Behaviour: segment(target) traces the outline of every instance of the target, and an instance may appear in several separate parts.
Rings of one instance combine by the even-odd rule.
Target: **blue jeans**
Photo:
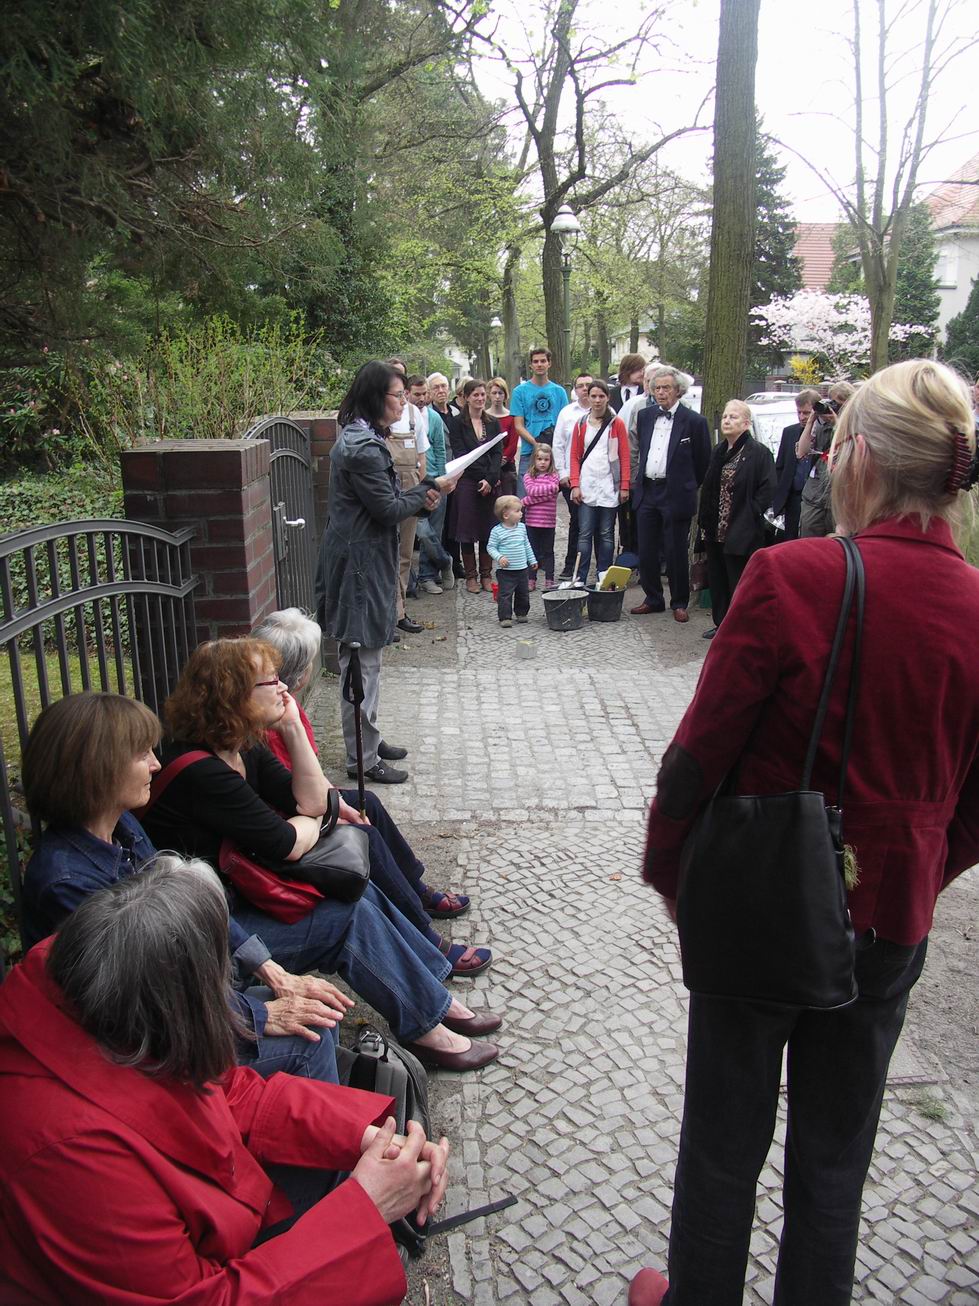
[[[452,969],[448,961],[386,898],[374,885],[370,885],[357,903],[344,903],[326,899],[300,921],[288,925],[258,910],[239,895],[233,894],[232,913],[248,934],[258,934],[276,961],[290,972],[301,973],[315,969],[338,974],[387,1020],[399,1041],[414,1041],[438,1025],[452,1002],[442,982]]]
[[[421,903],[419,886],[424,874],[424,866],[417,858],[382,803],[372,791],[365,791],[365,810],[371,825],[367,830],[368,837],[371,881],[422,934],[427,935],[432,923]],[[358,791],[349,789],[340,791],[345,802],[356,808],[359,803]]]
[[[443,569],[451,565],[452,558],[442,545],[442,537],[449,496],[443,495],[438,506],[427,518],[419,518],[416,527],[416,540],[419,551],[419,582],[430,581],[438,581]]]
[[[338,1083],[335,1048],[339,1038],[339,1025],[331,1029],[314,1027],[320,1039],[314,1043],[298,1035],[258,1035],[257,1041],[242,1039],[237,1042],[237,1064],[253,1069],[265,1079],[280,1072],[334,1084]],[[272,990],[260,985],[247,989],[247,998],[264,1003],[275,999]]]
[[[525,475],[531,464],[532,459],[534,455],[534,446],[527,453],[520,452],[518,460],[518,469],[516,495],[522,499],[526,492],[524,482]]]
[[[578,535],[577,550],[580,557],[577,578],[582,585],[587,581],[591,560],[593,540],[596,558],[596,568],[598,572],[605,571],[612,564],[614,548],[614,533],[617,507],[602,507],[580,503],[578,510]]]
[[[685,1101],[675,1182],[669,1256],[667,1306],[741,1306],[759,1173],[771,1145],[776,1119],[783,1048],[788,1047],[788,1126],[784,1150],[783,1223],[774,1292],[774,1306],[848,1306],[851,1296],[863,1187],[872,1154],[889,1062],[904,1022],[909,994],[922,971],[928,942],[907,947],[879,940],[857,956],[858,1001],[837,1011],[809,1011],[710,998],[692,993],[690,1000]]]

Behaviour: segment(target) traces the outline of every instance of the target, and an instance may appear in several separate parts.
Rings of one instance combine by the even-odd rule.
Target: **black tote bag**
[[[846,555],[846,579],[836,630],[798,791],[765,796],[729,794],[729,775],[696,822],[683,850],[677,894],[677,916],[684,984],[690,991],[710,996],[826,1010],[844,1007],[856,999],[854,934],[846,902],[842,824],[844,789],[859,681],[865,587],[862,559],[853,539],[839,539]],[[827,805],[824,794],[809,789],[812,772],[850,614],[854,606],[856,623],[836,807]]]

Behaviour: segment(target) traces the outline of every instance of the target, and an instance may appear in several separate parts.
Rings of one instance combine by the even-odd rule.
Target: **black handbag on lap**
[[[368,836],[365,828],[357,825],[338,825],[339,809],[339,790],[331,788],[328,795],[329,805],[319,839],[315,845],[297,861],[272,862],[256,856],[251,857],[259,865],[283,877],[312,885],[327,898],[345,902],[354,902],[360,899],[369,883],[370,873]]]
[[[844,790],[859,680],[865,586],[862,558],[853,539],[839,539],[846,555],[846,577],[839,617],[798,791],[772,795],[735,795],[727,792],[732,776],[726,778],[697,821],[683,851],[677,892],[677,916],[684,984],[692,992],[717,997],[832,1011],[856,1000],[854,932],[847,907],[842,826]],[[828,807],[824,795],[809,788],[830,695],[854,599],[856,623],[836,807]]]

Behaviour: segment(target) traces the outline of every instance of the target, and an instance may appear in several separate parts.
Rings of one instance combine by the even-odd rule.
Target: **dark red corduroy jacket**
[[[911,519],[891,519],[864,530],[857,537],[867,576],[862,680],[844,806],[844,837],[857,853],[859,883],[849,896],[856,930],[875,927],[880,937],[905,945],[917,944],[929,931],[937,895],[956,875],[979,861],[979,571],[966,563],[945,522],[934,520],[926,533]],[[801,539],[761,551],[752,557],[704,664],[697,689],[665,757],[649,819],[643,876],[666,897],[675,898],[681,850],[696,816],[727,772],[737,763],[735,793],[768,794],[797,789],[841,599],[846,567],[842,547],[832,539]],[[847,640],[811,785],[835,801],[852,642]]]

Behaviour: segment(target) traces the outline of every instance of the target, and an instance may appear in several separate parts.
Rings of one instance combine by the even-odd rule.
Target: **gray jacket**
[[[833,533],[835,529],[830,499],[830,480],[827,463],[820,457],[814,457],[810,474],[806,479],[802,489],[799,538],[823,537]],[[813,439],[813,449],[822,455],[830,449],[835,429],[830,423],[817,423]]]
[[[358,643],[366,648],[379,648],[391,643],[397,617],[399,522],[424,510],[425,495],[435,482],[429,477],[407,492],[400,491],[390,453],[382,438],[365,422],[357,419],[342,430],[332,451],[327,524],[322,537],[315,587],[317,619],[325,633],[344,643]]]

